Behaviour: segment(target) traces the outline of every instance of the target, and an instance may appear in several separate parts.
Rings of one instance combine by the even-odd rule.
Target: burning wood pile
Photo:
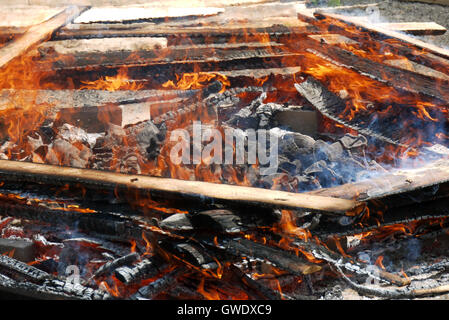
[[[367,24],[366,19],[340,15],[335,9],[312,10],[297,2],[226,6],[181,8],[68,8],[31,27],[7,26],[0,28],[0,107],[0,291],[18,295],[43,299],[283,299],[416,298],[449,293],[447,242],[448,150],[449,52],[394,30],[394,25]]]

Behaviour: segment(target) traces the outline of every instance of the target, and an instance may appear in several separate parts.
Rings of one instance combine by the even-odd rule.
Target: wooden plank
[[[16,5],[12,6],[2,6],[2,10],[0,12],[0,27],[26,28],[42,23],[47,20],[64,10],[64,7],[30,6],[21,6]]]
[[[333,63],[353,70],[363,75],[367,75],[376,80],[406,91],[425,95],[429,97],[436,98],[444,102],[449,102],[449,84],[442,81],[437,87],[435,79],[429,76],[403,69],[396,68],[390,64],[382,64],[366,58],[358,56],[351,52],[337,47],[324,44],[320,42],[315,41],[307,46],[320,54],[318,55]],[[302,45],[305,44],[303,40]]]
[[[197,197],[204,200],[204,197],[225,201],[249,203],[260,205],[293,208],[304,208],[334,213],[344,213],[362,205],[356,201],[329,197],[325,197],[256,188],[205,182],[181,180],[146,176],[125,174],[87,169],[82,169],[34,163],[0,160],[0,174],[2,181],[11,180],[31,181],[50,184],[74,184],[81,183],[87,188],[102,188],[110,190],[120,189],[142,191],[156,191],[165,193]]]
[[[358,201],[364,201],[383,198],[389,196],[407,193],[428,187],[441,185],[449,182],[449,169],[448,160],[445,158],[414,169],[396,169],[371,179],[354,183],[346,184],[332,188],[326,188],[313,191],[306,193],[312,195],[318,195],[330,197],[336,197],[344,199],[354,199]],[[414,200],[410,199],[411,203]]]
[[[75,19],[73,23],[91,23],[100,22],[105,23],[118,22],[137,21],[157,19],[187,17],[191,16],[195,17],[202,16],[215,15],[224,11],[223,9],[214,7],[194,7],[196,8],[188,7],[160,7],[130,6],[128,7],[98,7],[89,9]]]
[[[432,77],[438,79],[449,81],[449,75],[448,75],[412,61],[405,58],[403,59],[399,59],[385,60],[384,63],[393,66],[406,70],[407,70],[427,76]]]
[[[318,19],[326,19],[328,23],[332,24],[341,25],[342,23],[347,25],[356,27],[373,35],[382,39],[395,39],[407,45],[410,45],[416,48],[421,49],[439,56],[449,59],[449,50],[437,46],[411,37],[398,32],[383,28],[379,26],[362,21],[358,18],[320,11],[315,11],[314,16]]]
[[[48,52],[55,52],[58,54],[67,55],[75,55],[81,53],[101,53],[125,51],[143,51],[158,50],[163,48],[167,48],[167,39],[162,37],[138,37],[134,38],[130,37],[131,38],[110,38],[88,39],[63,40],[61,41],[50,41],[42,43],[38,48],[39,52],[43,53]]]
[[[447,29],[445,27],[438,24],[434,22],[404,22],[400,23],[379,23],[375,24],[375,25],[385,29],[401,32],[405,32],[414,35],[441,35],[445,33]]]
[[[140,4],[138,5],[149,5],[149,0],[2,0],[5,1],[11,1],[11,3],[23,2],[23,4],[38,5],[68,5],[73,4],[77,5],[106,6],[123,6]],[[210,6],[219,6],[217,7],[234,6],[272,2],[275,0],[208,0],[207,3]],[[151,1],[151,6],[158,7],[182,7],[186,6],[185,0],[166,0],[164,1]],[[204,0],[189,0],[188,5],[191,7],[203,7],[205,2]]]
[[[44,54],[38,64],[39,70],[44,71],[59,70],[82,69],[87,67],[92,68],[117,68],[125,66],[130,67],[137,66],[135,67],[170,65],[183,64],[181,65],[196,64],[216,64],[221,62],[247,59],[269,58],[273,59],[285,57],[290,57],[294,58],[297,54],[287,52],[281,44],[259,43],[238,43],[234,44],[220,44],[197,46],[176,46],[165,49],[146,51],[116,51],[100,53],[97,52],[62,55],[57,55],[57,61],[54,61],[55,55],[49,54]]]
[[[449,0],[399,0],[402,1],[419,2],[434,4],[444,5],[449,6]]]
[[[56,30],[72,20],[81,12],[86,9],[74,6],[66,9],[46,22],[33,26],[21,37],[9,43],[0,49],[0,68],[4,66],[12,60],[23,54],[31,48],[49,38]]]
[[[124,25],[112,25],[102,26],[98,24],[88,25],[84,27],[77,28],[76,24],[70,25],[62,29],[54,35],[54,40],[77,39],[127,37],[152,37],[156,36],[165,37],[180,37],[185,38],[200,37],[209,37],[218,36],[222,37],[229,36],[250,36],[257,33],[268,34],[301,34],[316,31],[313,27],[297,19],[287,18],[271,18],[255,22],[243,22],[214,25],[196,26],[182,26],[162,24],[152,24],[132,25],[128,26]]]

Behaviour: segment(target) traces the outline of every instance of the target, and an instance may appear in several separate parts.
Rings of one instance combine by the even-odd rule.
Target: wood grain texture
[[[314,16],[319,19],[327,19],[331,23],[333,21],[339,23],[344,23],[348,25],[354,26],[370,33],[371,34],[379,36],[383,38],[397,39],[403,43],[432,53],[439,56],[449,59],[449,50],[445,49],[429,43],[413,38],[409,36],[396,31],[393,31],[374,24],[367,23],[355,17],[351,17],[338,14],[330,13],[317,10],[319,11],[315,11]]]
[[[154,191],[188,195],[202,198],[206,197],[215,199],[289,208],[303,208],[335,213],[344,213],[353,209],[362,204],[352,200],[326,197],[264,189],[196,181],[190,181],[137,175],[133,175],[102,171],[23,162],[0,160],[0,179],[15,179],[45,183],[81,183],[87,187],[111,189],[120,188],[144,191]]]
[[[69,7],[52,18],[42,23],[29,28],[25,34],[4,46],[5,47],[0,48],[0,67],[3,67],[12,60],[23,54],[36,45],[50,38],[54,31],[63,26],[72,20],[82,12],[86,8],[80,8],[73,6]]]

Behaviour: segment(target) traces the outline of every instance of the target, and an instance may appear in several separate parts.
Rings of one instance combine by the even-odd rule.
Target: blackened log
[[[71,283],[61,280],[53,279],[47,280],[40,284],[36,284],[28,281],[17,281],[1,274],[0,275],[0,290],[25,297],[36,299],[55,300],[102,300],[111,299],[111,297],[108,293],[83,286],[84,285]]]
[[[161,221],[159,225],[161,228],[176,231],[211,231],[227,233],[236,233],[245,231],[251,228],[265,227],[270,226],[276,221],[276,216],[268,212],[262,215],[251,213],[253,212],[243,213],[239,213],[224,209],[214,209],[199,212],[194,214],[175,214]]]
[[[113,272],[118,268],[122,266],[131,264],[137,260],[139,259],[139,255],[135,252],[134,252],[127,255],[108,262],[103,265],[98,269],[97,269],[91,277],[90,280],[92,280],[95,278],[109,274]]]
[[[154,256],[143,260],[135,265],[131,267],[121,267],[116,269],[114,273],[117,279],[127,285],[135,283],[141,280],[146,279],[153,278],[159,274],[166,268],[166,264],[162,260],[162,259],[156,256]]]
[[[187,270],[184,268],[180,267],[166,274],[162,277],[156,280],[147,286],[140,288],[137,293],[130,297],[131,301],[132,300],[153,299],[165,291],[176,285],[179,276]]]
[[[363,127],[356,123],[354,119],[349,121],[341,118],[339,116],[346,108],[345,102],[339,97],[330,91],[317,80],[309,75],[306,81],[299,84],[295,84],[295,87],[301,95],[305,98],[321,113],[326,117],[332,120],[358,132],[361,134],[395,145],[405,147],[396,137],[386,136],[380,132],[376,132],[369,128]]]
[[[186,262],[191,265],[204,270],[215,270],[220,267],[216,259],[217,258],[212,257],[206,249],[197,244],[193,242],[177,242],[171,239],[166,240],[161,240],[159,243],[159,247],[167,253],[182,262]]]
[[[302,258],[278,248],[274,248],[267,245],[260,244],[250,240],[244,239],[218,239],[215,246],[224,250],[228,253],[235,256],[240,257],[244,256],[265,261],[283,270],[299,275],[310,274],[321,270],[320,265],[305,262]]]
[[[52,278],[49,274],[34,267],[26,264],[22,262],[4,255],[0,255],[0,272],[12,277],[16,278],[16,277],[30,281],[32,281],[37,283],[41,283],[47,279]]]

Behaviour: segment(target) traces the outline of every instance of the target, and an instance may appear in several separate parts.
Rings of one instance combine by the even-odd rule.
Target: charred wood
[[[334,64],[353,70],[363,75],[368,76],[376,80],[387,84],[399,89],[425,95],[432,98],[436,98],[447,103],[449,99],[448,95],[446,94],[449,89],[449,85],[444,81],[440,81],[440,87],[435,87],[435,78],[423,75],[407,70],[396,68],[390,65],[377,63],[369,59],[358,56],[349,51],[333,46],[328,46],[316,43],[316,44],[311,43],[307,51],[314,53],[318,52],[319,56]]]
[[[322,270],[319,265],[307,263],[302,259],[297,256],[284,251],[283,250],[264,245],[245,239],[221,239],[217,240],[217,245],[213,244],[219,248],[232,255],[240,257],[244,256],[265,261],[281,269],[298,275],[308,274]]]
[[[109,274],[113,272],[117,269],[122,266],[131,264],[140,258],[136,251],[125,256],[123,256],[112,261],[106,263],[94,272],[90,279],[92,280],[92,279]]]
[[[54,63],[55,57],[49,56],[42,57],[39,63],[39,67],[40,71],[80,69],[88,68],[95,69],[102,67],[112,68],[137,66],[141,67],[157,65],[165,65],[202,64],[222,62],[224,61],[228,62],[245,59],[245,60],[265,58],[273,59],[290,57],[294,58],[296,54],[290,53],[281,47],[277,46],[269,47],[256,47],[250,50],[244,47],[240,47],[227,49],[213,48],[204,48],[188,47],[184,49],[174,50],[171,49],[167,52],[159,52],[155,51],[147,52],[113,52],[106,55],[90,54],[62,55],[58,55],[57,59]]]
[[[162,272],[167,266],[162,259],[156,256],[154,256],[143,260],[135,265],[131,267],[126,266],[117,268],[114,273],[117,278],[122,282],[127,285],[135,283],[144,279],[152,278],[156,276]]]
[[[156,280],[147,286],[140,288],[137,293],[129,299],[133,300],[153,299],[163,292],[169,289],[177,284],[179,276],[187,270],[181,267],[166,274],[162,277]]]
[[[299,84],[294,84],[299,93],[309,101],[317,110],[330,119],[356,131],[364,135],[369,136],[381,141],[396,145],[405,146],[399,142],[397,137],[390,136],[386,136],[380,132],[376,132],[366,127],[362,127],[354,121],[348,121],[341,118],[339,116],[346,108],[344,101],[326,88],[317,80],[310,76],[305,81]]]
[[[0,255],[0,272],[1,272],[11,277],[17,278],[16,277],[24,279],[30,281],[38,283],[41,283],[52,277],[47,273],[42,271],[32,266],[26,264],[15,259],[9,257],[5,255]]]

